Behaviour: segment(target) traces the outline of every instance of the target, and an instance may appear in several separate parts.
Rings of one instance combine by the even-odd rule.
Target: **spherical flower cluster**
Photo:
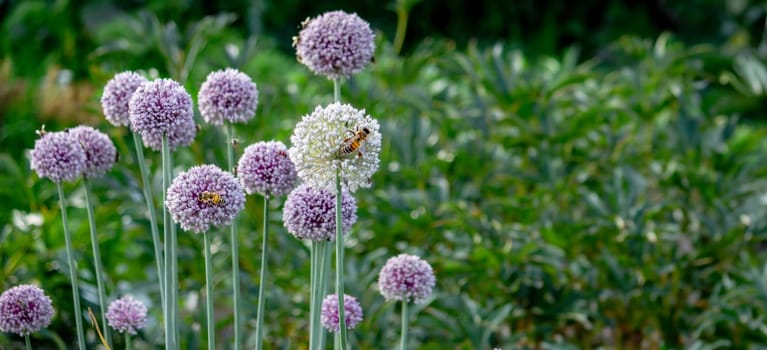
[[[86,155],[77,139],[69,133],[63,132],[46,132],[35,142],[35,146],[31,153],[31,168],[36,171],[41,178],[48,178],[57,183],[63,181],[73,181],[81,175],[86,166]]]
[[[340,173],[344,187],[353,192],[360,188],[370,187],[372,175],[376,172],[379,166],[379,155],[381,148],[381,137],[379,123],[364,112],[346,104],[334,103],[324,108],[319,105],[311,114],[304,116],[295,128],[291,140],[292,146],[289,151],[290,158],[296,166],[298,175],[304,182],[315,188],[329,190],[335,194],[336,169],[340,167]]]
[[[257,193],[264,195],[280,196],[289,192],[295,185],[297,178],[295,167],[289,157],[287,148],[282,142],[270,141],[268,142],[259,142],[247,147],[239,161],[237,169],[237,175],[248,194]]]
[[[135,335],[139,329],[145,328],[147,316],[147,308],[144,304],[130,296],[125,296],[114,301],[109,306],[106,315],[109,326],[121,333],[127,333]]]
[[[152,138],[151,134],[155,134],[154,137],[159,138],[165,133],[171,134],[174,129],[188,125],[189,119],[193,119],[193,107],[191,97],[180,84],[170,79],[158,79],[141,85],[135,92],[129,103],[130,124],[133,131],[138,132],[146,142],[147,138]]]
[[[88,178],[95,178],[103,176],[106,172],[112,168],[115,162],[117,152],[115,146],[107,135],[89,126],[78,126],[67,131],[77,139],[82,148],[85,153],[86,159],[83,174]]]
[[[203,165],[193,167],[186,172],[182,172],[174,179],[167,192],[166,205],[174,222],[179,223],[184,230],[200,233],[208,231],[211,225],[220,226],[229,225],[234,217],[244,208],[245,196],[243,188],[233,175],[213,165]]]
[[[341,11],[333,11],[321,15],[304,23],[303,27],[298,36],[294,38],[294,45],[296,49],[297,58],[313,72],[334,79],[340,77],[347,77],[361,70],[372,60],[375,49],[375,36],[368,23],[355,14],[351,14]]]
[[[148,80],[138,73],[127,71],[115,75],[105,86],[101,98],[101,103],[104,114],[106,118],[112,125],[119,126],[127,126],[130,124],[129,115],[129,102],[134,92],[142,85],[148,81]]]
[[[378,283],[381,293],[386,300],[403,300],[407,302],[413,300],[417,303],[423,302],[426,298],[430,296],[436,281],[433,271],[430,265],[425,261],[416,256],[404,254],[399,255],[388,260],[379,275]]]
[[[249,76],[237,70],[230,68],[213,72],[208,75],[206,80],[202,85],[198,94],[198,103],[201,115],[206,122],[215,125],[222,125],[224,121],[243,123],[254,117],[258,103],[258,91],[256,85]]]
[[[338,298],[337,294],[330,294],[323,301],[321,309],[321,324],[327,329],[332,332],[340,332],[340,323],[338,303]],[[346,328],[351,329],[355,328],[363,319],[363,312],[359,303],[355,297],[344,294],[344,316]]]
[[[284,224],[288,231],[299,239],[307,239],[315,241],[331,241],[335,239],[336,222],[335,217],[336,200],[335,195],[326,190],[312,188],[304,183],[291,192],[288,196],[283,209],[283,218]],[[344,235],[350,231],[352,226],[357,220],[356,212],[357,208],[356,201],[347,191],[342,191],[342,231]]]
[[[36,332],[50,324],[54,311],[51,300],[41,289],[33,285],[20,285],[7,290],[0,295],[0,331],[14,333],[23,336]]]
[[[180,147],[188,147],[193,141],[197,132],[197,126],[195,123],[193,118],[184,118],[180,124],[170,130],[168,134],[168,139],[169,149],[172,151]],[[156,151],[160,151],[162,146],[162,133],[156,132],[148,132],[141,135],[144,145]]]

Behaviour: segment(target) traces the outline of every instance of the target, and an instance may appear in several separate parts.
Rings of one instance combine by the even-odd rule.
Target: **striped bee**
[[[370,133],[370,130],[366,127],[357,127],[357,131],[346,130],[353,135],[348,138],[344,139],[337,153],[338,157],[347,157],[356,153],[360,157],[362,157],[361,147],[362,147],[364,142]]]
[[[224,204],[225,202],[224,198],[218,193],[210,191],[204,191],[200,194],[199,199],[199,201],[205,203],[210,203],[216,205]]]

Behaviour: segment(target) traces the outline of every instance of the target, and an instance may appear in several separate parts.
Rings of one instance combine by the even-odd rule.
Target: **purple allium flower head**
[[[41,289],[33,285],[19,285],[7,290],[0,295],[0,331],[14,333],[23,336],[36,332],[50,324],[54,311],[51,300]]]
[[[116,126],[127,126],[130,124],[129,113],[129,102],[136,89],[148,81],[148,80],[138,73],[127,71],[115,75],[105,86],[101,98],[101,103],[104,114],[107,120],[112,124]]]
[[[282,142],[270,141],[268,142],[259,142],[247,147],[239,161],[237,169],[237,175],[248,194],[257,193],[264,195],[280,196],[287,193],[294,188],[297,178],[295,167],[289,157],[287,148]]]
[[[302,23],[302,28],[298,36],[293,38],[298,60],[307,66],[312,72],[333,79],[340,77],[347,77],[361,70],[372,60],[375,49],[375,36],[368,23],[355,14],[351,14],[341,11],[331,11]]]
[[[186,172],[182,172],[174,179],[167,192],[166,205],[174,222],[179,223],[184,230],[200,233],[207,232],[211,225],[220,226],[229,225],[234,217],[244,208],[245,198],[244,190],[241,185],[233,175],[213,165],[202,165],[193,167]]]
[[[135,335],[139,329],[144,328],[146,324],[147,312],[147,308],[144,304],[130,296],[125,296],[114,301],[109,306],[106,315],[109,326],[121,333],[127,332],[130,334]]]
[[[197,132],[197,126],[192,117],[188,118],[184,118],[181,123],[169,131],[168,138],[169,149],[172,151],[180,147],[188,147],[193,141]],[[150,131],[141,134],[144,145],[156,151],[160,151],[162,146],[162,132]]]
[[[181,127],[189,119],[193,119],[193,106],[191,97],[180,84],[170,79],[158,79],[141,85],[135,92],[129,103],[129,109],[131,129],[142,135],[153,133],[159,134],[172,132],[174,128]]]
[[[86,158],[83,175],[88,178],[95,178],[103,176],[106,172],[112,168],[115,162],[117,152],[115,147],[109,137],[105,134],[89,126],[79,126],[66,131],[76,138],[84,150]]]
[[[258,103],[258,91],[256,85],[249,76],[235,69],[228,68],[210,73],[198,92],[198,103],[201,115],[206,122],[215,125],[222,125],[224,121],[244,123],[254,117]]]
[[[289,151],[289,155],[296,167],[299,178],[313,187],[326,189],[335,194],[335,185],[336,169],[340,167],[343,187],[353,192],[360,188],[367,188],[371,186],[371,178],[379,166],[379,155],[381,148],[381,136],[379,123],[363,111],[346,104],[334,103],[324,107],[318,106],[311,114],[304,116],[294,129],[291,139],[292,146]],[[357,150],[349,147],[354,138],[359,141]]]
[[[41,178],[48,178],[57,183],[63,181],[73,181],[78,178],[86,167],[86,154],[77,139],[69,133],[63,132],[46,132],[35,142],[35,146],[31,153],[31,168],[36,171]]]
[[[423,302],[426,298],[430,296],[436,281],[432,268],[427,262],[416,256],[403,254],[390,258],[380,272],[378,282],[381,293],[387,300],[403,300],[406,302],[413,300],[417,303]]]
[[[321,324],[327,329],[332,332],[340,332],[340,324],[338,302],[338,298],[337,294],[328,295],[323,301],[321,312]],[[359,303],[355,297],[344,294],[344,314],[346,329],[354,329],[363,319],[363,312]]]
[[[335,216],[336,199],[334,194],[326,190],[313,188],[303,183],[291,192],[288,196],[283,209],[283,218],[284,224],[288,231],[299,239],[307,239],[315,241],[335,241],[335,227],[336,223]],[[346,191],[342,191],[342,231],[345,235],[351,230],[351,226],[357,221],[356,211],[357,207],[356,200]]]

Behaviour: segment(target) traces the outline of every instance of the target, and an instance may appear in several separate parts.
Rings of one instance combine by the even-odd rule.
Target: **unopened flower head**
[[[423,301],[430,296],[436,281],[432,268],[428,263],[416,256],[403,254],[390,258],[380,272],[378,282],[381,293],[386,300],[401,300],[408,302],[412,300],[418,303]]]
[[[65,132],[46,132],[35,142],[35,146],[31,153],[31,168],[36,171],[40,178],[48,178],[57,183],[63,181],[73,181],[81,175],[86,166],[86,155],[78,140],[72,134]]]
[[[270,141],[268,142],[261,142],[248,146],[239,161],[237,169],[237,175],[248,194],[258,193],[262,195],[280,196],[287,193],[294,188],[297,178],[295,167],[288,155],[288,149],[282,142]]]
[[[312,72],[333,79],[340,77],[347,77],[361,70],[372,61],[375,48],[375,35],[367,22],[355,14],[351,14],[341,11],[331,11],[302,23],[302,28],[298,36],[294,38],[294,44],[298,60],[307,66]]]
[[[224,226],[229,225],[234,217],[244,208],[245,194],[241,185],[233,175],[213,165],[202,165],[193,167],[186,172],[182,172],[174,179],[167,192],[166,205],[174,222],[180,224],[182,229],[199,233],[207,232],[211,225],[218,226]]]
[[[180,147],[188,147],[193,141],[197,132],[197,126],[192,117],[188,118],[184,118],[180,124],[170,130],[168,134],[168,139],[169,149],[173,151]],[[144,145],[156,151],[160,151],[162,146],[162,139],[163,133],[149,130],[141,135]]]
[[[67,131],[75,137],[83,148],[86,158],[83,175],[88,178],[95,178],[103,176],[106,172],[112,168],[115,162],[117,152],[115,147],[110,138],[105,134],[89,126],[78,126]]]
[[[335,240],[335,233],[336,223],[335,216],[336,200],[335,195],[325,189],[315,189],[303,183],[291,192],[288,196],[283,209],[283,218],[284,224],[288,231],[299,239],[307,239],[315,241],[330,241]],[[346,235],[357,220],[356,212],[357,208],[355,199],[346,191],[342,191],[342,233]]]
[[[109,306],[106,315],[109,326],[121,333],[127,333],[135,335],[139,329],[145,328],[147,316],[147,308],[144,304],[130,296],[125,296],[114,301]]]
[[[337,294],[330,294],[323,301],[321,311],[321,324],[327,329],[332,332],[340,332],[340,322],[338,302],[338,298]],[[346,328],[351,329],[355,328],[363,319],[363,312],[361,307],[356,298],[347,294],[344,294],[344,316]]]
[[[242,123],[246,122],[254,117],[258,103],[258,91],[256,85],[249,76],[235,69],[228,68],[210,73],[198,92],[198,103],[201,115],[206,122],[215,125],[221,125],[226,121],[236,123]]]
[[[115,75],[105,86],[101,98],[101,103],[104,115],[111,124],[117,126],[127,126],[130,124],[129,113],[129,102],[136,89],[148,81],[148,80],[138,73],[130,71],[126,71]]]
[[[180,84],[170,79],[157,79],[141,85],[134,93],[129,103],[130,125],[133,131],[137,132],[143,136],[149,133],[170,133],[173,129],[181,126],[189,119],[193,119],[193,107],[191,97]]]
[[[336,170],[339,166],[343,186],[351,192],[371,186],[371,178],[379,166],[379,155],[381,148],[381,138],[379,123],[363,111],[346,104],[334,103],[324,107],[318,106],[311,114],[304,116],[295,128],[291,140],[292,146],[289,151],[290,158],[296,166],[298,175],[304,182],[315,188],[328,190],[335,194]]]
[[[7,290],[0,295],[0,331],[13,333],[23,336],[36,332],[50,324],[54,311],[51,300],[41,289],[33,285],[19,285]]]

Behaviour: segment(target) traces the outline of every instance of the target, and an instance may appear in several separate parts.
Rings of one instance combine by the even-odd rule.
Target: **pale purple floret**
[[[19,285],[4,291],[0,297],[0,331],[13,333],[23,336],[36,332],[50,324],[54,311],[51,300],[41,289],[33,285]]]
[[[83,174],[86,178],[95,178],[103,176],[106,172],[112,168],[115,162],[117,152],[115,147],[110,138],[105,134],[89,126],[79,126],[66,131],[76,138],[84,150],[86,158]]]
[[[145,328],[147,316],[147,308],[144,304],[130,296],[125,296],[114,301],[109,306],[106,315],[109,326],[121,333],[127,333],[135,335],[139,329]]]
[[[57,183],[63,181],[73,181],[81,175],[86,165],[86,155],[77,139],[69,133],[63,132],[47,132],[35,142],[35,146],[31,153],[31,168],[36,171],[39,177],[44,178],[48,178]]]
[[[208,75],[206,80],[202,85],[198,94],[198,104],[201,115],[206,122],[215,125],[221,125],[226,121],[240,123],[246,122],[254,117],[258,103],[258,91],[256,85],[249,76],[235,69],[229,68],[213,72]]]
[[[259,142],[249,146],[245,149],[243,154],[238,163],[237,171],[237,175],[248,194],[258,193],[262,195],[280,196],[287,193],[294,188],[297,180],[297,173],[294,165],[288,155],[288,149],[283,143],[275,141],[269,141],[267,142]]]
[[[179,223],[184,230],[199,233],[208,231],[211,225],[218,226],[224,226],[229,225],[234,217],[244,208],[245,198],[244,190],[241,185],[233,175],[213,165],[203,165],[193,167],[186,172],[182,172],[174,179],[167,192],[166,205],[174,222]]]
[[[330,294],[323,301],[321,311],[321,324],[327,329],[332,332],[340,332],[340,323],[338,303],[338,298],[337,294]],[[363,312],[359,303],[355,297],[344,294],[344,316],[346,328],[351,329],[355,328],[363,319]]]
[[[336,197],[330,191],[312,188],[304,183],[291,192],[288,196],[283,209],[283,222],[289,232],[299,239],[307,239],[315,241],[335,241],[336,222],[335,217]],[[356,212],[357,208],[356,200],[344,189],[342,197],[342,231],[344,235],[350,231],[352,226],[357,220]]]
[[[418,303],[422,302],[431,295],[434,286],[436,281],[432,268],[427,262],[416,256],[403,254],[390,258],[380,272],[378,282],[381,293],[387,301],[392,300],[404,300],[405,302],[414,301]]]
[[[193,106],[191,97],[180,84],[170,79],[157,79],[141,85],[134,93],[129,103],[130,125],[132,130],[142,135],[151,133],[156,134],[169,133],[175,128],[183,126],[189,119],[193,119]]]
[[[375,49],[375,36],[369,24],[354,13],[350,14],[343,11],[331,11],[323,14],[304,23],[299,35],[294,39],[294,45],[296,49],[297,58],[314,73],[333,79],[340,77],[347,77],[361,70],[372,60]]]
[[[109,122],[115,126],[127,126],[130,124],[129,113],[129,102],[134,92],[142,85],[148,81],[148,80],[138,73],[130,71],[126,71],[115,75],[105,86],[101,98],[101,103],[104,115]]]
[[[194,119],[190,117],[182,120],[180,124],[170,130],[168,137],[169,150],[173,151],[180,147],[186,147],[191,145],[197,133],[197,126],[194,121]],[[160,151],[162,146],[162,134],[163,133],[149,130],[141,135],[144,145],[156,151]]]

